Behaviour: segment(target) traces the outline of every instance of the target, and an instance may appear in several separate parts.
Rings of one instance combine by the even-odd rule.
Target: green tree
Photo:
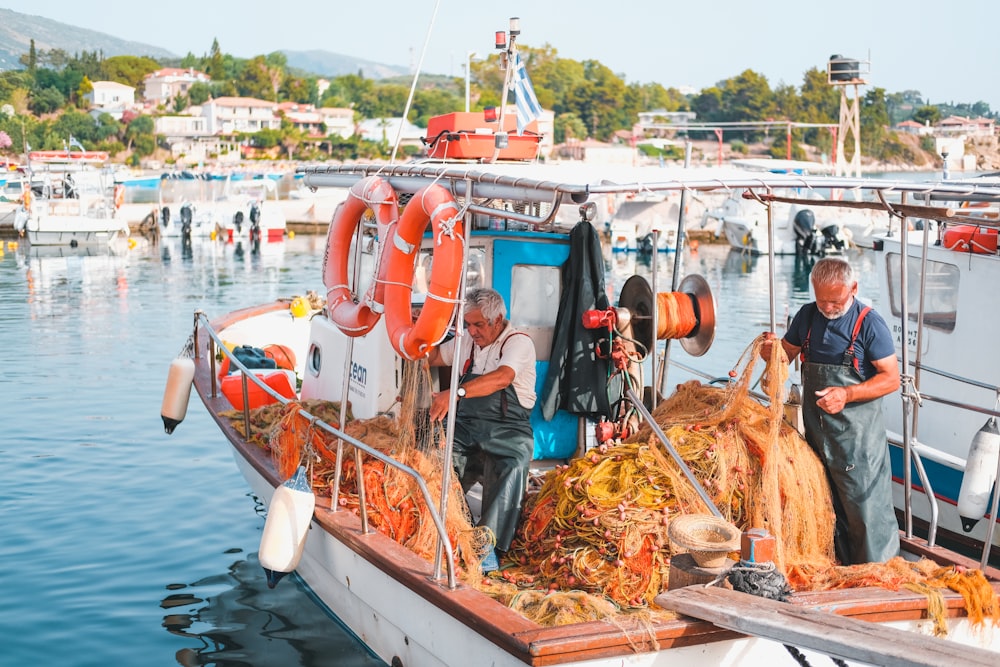
[[[29,107],[32,112],[37,115],[52,113],[56,111],[62,107],[67,99],[54,85],[40,90],[33,94],[30,99]]]
[[[564,113],[556,116],[554,120],[554,139],[555,143],[564,143],[569,139],[574,138],[581,139],[586,138],[587,134],[586,127],[580,118],[574,113]]]
[[[217,37],[212,44],[209,57],[206,68],[206,72],[213,82],[220,81],[228,78],[226,72],[224,59],[219,44]]]
[[[153,118],[147,115],[139,115],[129,120],[125,127],[124,136],[127,148],[131,150],[134,149],[143,155],[148,155],[152,153],[155,148],[155,123]],[[151,145],[152,147],[146,153],[145,148]]]
[[[941,112],[937,107],[928,105],[926,106],[922,106],[914,111],[913,116],[913,120],[921,124],[928,124],[932,125],[937,123],[941,118]]]
[[[192,105],[203,105],[211,96],[211,89],[209,85],[199,81],[192,84],[188,90],[188,96],[189,100]]]
[[[136,89],[140,89],[147,75],[160,69],[159,63],[150,57],[124,56],[113,56],[105,59],[102,64],[103,76],[108,80],[114,81],[128,85]]]

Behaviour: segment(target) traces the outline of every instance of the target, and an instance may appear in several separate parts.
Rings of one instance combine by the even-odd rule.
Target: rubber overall
[[[863,382],[850,346],[841,364],[808,362],[808,338],[802,349],[804,360],[802,368],[803,396],[802,413],[807,441],[824,463],[830,480],[836,517],[835,546],[838,558],[844,565],[871,562],[883,562],[897,555],[899,550],[899,535],[892,502],[890,461],[880,400],[848,403],[840,413],[830,415],[817,406],[816,391],[829,387],[854,385]]]
[[[496,548],[502,552],[508,549],[515,533],[527,484],[528,468],[534,448],[533,432],[530,423],[530,411],[521,407],[512,384],[502,390],[483,397],[467,397],[460,400],[457,407],[452,462],[465,490],[475,482],[480,469],[478,462],[482,460],[483,489],[482,510],[479,525],[491,528],[496,538]],[[479,376],[467,372],[462,378],[462,383]]]

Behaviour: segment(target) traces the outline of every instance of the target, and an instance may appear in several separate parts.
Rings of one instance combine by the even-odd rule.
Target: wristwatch
[[[459,398],[463,398],[465,397],[467,392],[465,388],[460,386],[456,391],[456,396]]]

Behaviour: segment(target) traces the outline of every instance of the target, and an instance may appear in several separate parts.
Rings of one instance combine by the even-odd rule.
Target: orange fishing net
[[[615,609],[646,620],[658,615],[652,598],[667,588],[670,559],[677,549],[666,533],[672,517],[708,511],[703,501],[655,435],[646,426],[627,442],[601,446],[544,474],[539,489],[527,497],[518,533],[497,578],[480,578],[477,559],[489,537],[473,527],[456,477],[449,474],[450,499],[446,524],[449,538],[461,556],[466,581],[540,624],[563,624],[599,618],[622,625]],[[781,418],[787,363],[780,345],[773,345],[762,379],[770,400],[766,406],[749,394],[764,338],[757,339],[743,354],[725,387],[686,382],[656,408],[653,417],[724,517],[742,530],[762,527],[777,538],[776,564],[796,591],[869,586],[920,591],[928,596],[928,613],[943,628],[945,609],[941,589],[960,592],[973,622],[996,621],[1000,615],[992,588],[979,572],[960,572],[925,561],[914,564],[902,559],[850,567],[836,566],[833,549],[834,514],[824,468],[811,449]],[[305,403],[255,410],[252,439],[270,449],[282,476],[290,475],[301,461],[312,461],[313,485],[319,495],[330,496],[335,469],[336,441],[310,424],[301,412],[302,408],[335,424],[340,421],[337,404]],[[421,430],[415,408],[427,371],[425,363],[407,365],[399,419],[350,420],[344,431],[417,470],[426,480],[433,499],[441,497],[441,429]],[[433,559],[436,535],[428,508],[412,478],[367,455],[362,465],[369,519],[375,528],[429,560]],[[340,508],[355,512],[360,510],[353,448],[344,446]],[[234,426],[242,431],[241,413],[232,413]]]

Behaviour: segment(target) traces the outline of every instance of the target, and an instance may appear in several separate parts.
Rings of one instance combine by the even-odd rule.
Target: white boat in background
[[[657,243],[659,252],[674,252],[677,247],[677,235],[678,219],[680,212],[678,194],[672,198],[661,195],[654,196],[642,195],[624,199],[617,204],[609,222],[609,234],[611,249],[616,252],[652,252],[654,229],[657,233]]]
[[[32,245],[106,245],[118,239],[126,239],[129,233],[127,221],[118,213],[124,201],[124,186],[115,184],[113,171],[108,168],[108,153],[101,151],[36,151],[29,153],[21,206],[15,214],[14,229],[26,236]]]
[[[231,241],[242,238],[251,240],[276,241],[283,239],[286,232],[287,224],[285,213],[279,202],[277,182],[269,178],[228,181],[222,195],[215,203],[220,223],[220,231],[224,240]]]
[[[750,188],[743,188],[732,191],[719,207],[705,211],[706,220],[717,220],[715,236],[723,236],[734,249],[755,254],[765,255],[771,252],[778,255],[800,254],[820,256],[842,252],[849,245],[849,239],[842,228],[840,219],[821,208],[808,206],[807,202],[791,204],[779,202],[770,207],[771,222],[773,234],[769,231],[769,207],[755,199]],[[797,193],[791,192],[785,195],[793,199]]]

